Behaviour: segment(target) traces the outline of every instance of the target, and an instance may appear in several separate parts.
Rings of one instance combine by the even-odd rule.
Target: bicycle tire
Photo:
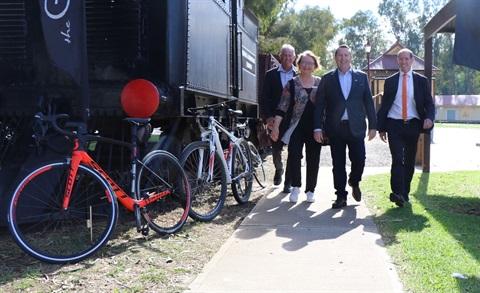
[[[263,163],[263,161],[257,149],[253,143],[249,141],[248,140],[248,144],[250,149],[252,162],[253,174],[256,181],[262,188],[265,188],[267,184],[266,183],[266,172]]]
[[[154,231],[161,234],[169,234],[178,232],[184,225],[188,218],[191,198],[189,185],[187,176],[177,158],[167,151],[161,150],[157,150],[149,153],[143,158],[142,163],[138,171],[137,192],[140,198],[148,198],[148,194],[166,191],[170,191],[166,196],[151,202],[141,209],[141,213],[143,218]]]
[[[36,169],[23,179],[16,189],[10,203],[8,213],[9,228],[16,243],[28,254],[35,258],[45,262],[57,264],[75,263],[88,257],[97,251],[106,243],[113,232],[116,225],[118,214],[117,200],[110,186],[102,175],[90,167],[79,165],[77,174],[74,180],[68,208],[64,209],[62,205],[70,164],[63,162],[54,162]]]
[[[232,153],[233,158],[232,162],[232,191],[235,199],[239,204],[243,204],[247,203],[250,197],[252,189],[253,183],[253,169],[251,163],[251,157],[249,148],[248,144],[246,140],[242,138],[238,139],[238,144],[234,145]],[[250,171],[244,176],[241,176],[233,181],[233,178],[237,177],[246,171],[245,167],[248,163]],[[241,155],[240,151],[242,152],[244,156]],[[248,161],[246,163],[244,158]]]
[[[205,222],[213,220],[221,211],[225,203],[227,195],[227,169],[221,158],[221,155],[217,150],[214,154],[213,179],[206,181],[209,168],[209,143],[206,141],[196,141],[190,143],[182,152],[180,162],[187,174],[191,190],[191,200],[190,217],[198,221]],[[199,158],[203,152],[203,162],[200,167]]]

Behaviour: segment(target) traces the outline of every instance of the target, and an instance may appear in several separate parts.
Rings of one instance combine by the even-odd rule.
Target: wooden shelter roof
[[[440,106],[476,106],[480,107],[480,95],[436,95],[435,98],[435,104],[437,107]]]
[[[397,42],[390,47],[386,52],[377,58],[370,62],[370,70],[381,71],[399,71],[399,66],[397,62],[397,54],[401,49],[406,48],[402,44],[401,45],[397,39]],[[414,54],[414,62],[412,65],[412,69],[415,71],[425,71],[425,64],[424,60]],[[432,71],[439,71],[438,67],[432,66]],[[369,66],[366,66],[362,70],[367,71]]]

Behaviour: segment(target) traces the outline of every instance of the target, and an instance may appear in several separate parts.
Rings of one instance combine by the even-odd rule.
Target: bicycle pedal
[[[149,227],[147,226],[145,227],[141,229],[140,228],[140,233],[144,236],[148,236],[149,232]]]

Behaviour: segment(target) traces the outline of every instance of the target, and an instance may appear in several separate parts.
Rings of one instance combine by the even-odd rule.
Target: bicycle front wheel
[[[232,163],[232,191],[235,199],[238,203],[243,204],[247,203],[250,197],[252,189],[253,183],[253,170],[251,162],[250,148],[246,140],[240,137],[237,144],[234,145],[232,154],[233,158]]]
[[[118,214],[117,200],[105,179],[96,171],[81,164],[71,186],[71,194],[67,208],[63,207],[65,189],[67,185],[68,175],[71,166],[65,162],[58,162],[46,165],[31,172],[17,187],[10,203],[8,213],[9,228],[16,243],[27,253],[37,259],[50,263],[74,263],[84,259],[96,252],[107,242],[115,227]]]
[[[205,141],[196,141],[189,144],[182,153],[180,162],[188,176],[191,189],[192,199],[190,212],[190,216],[197,221],[207,222],[213,220],[220,212],[224,205],[227,194],[227,170],[225,165],[222,160],[221,155],[215,150],[213,161],[213,176],[209,177],[209,168],[211,162],[209,158],[210,150],[209,143]]]
[[[249,141],[248,140],[249,149],[250,147],[252,166],[253,170],[253,174],[257,182],[262,188],[266,188],[266,173],[264,168],[263,161],[257,149],[253,143]]]
[[[147,198],[153,194],[168,192],[165,196],[151,202],[141,209],[142,216],[151,228],[158,233],[163,234],[170,234],[179,231],[183,226],[188,218],[190,206],[190,191],[187,177],[176,157],[166,151],[158,150],[147,154],[142,161],[141,166],[138,172],[138,177],[136,189],[140,199]]]

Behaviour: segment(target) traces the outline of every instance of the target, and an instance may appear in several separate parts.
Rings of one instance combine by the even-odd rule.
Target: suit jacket
[[[431,95],[431,89],[427,78],[420,74],[413,72],[413,77],[414,97],[416,105],[416,109],[423,126],[424,119],[428,118],[433,122],[435,118],[435,107],[433,99]],[[394,102],[397,93],[399,81],[399,71],[386,79],[384,87],[384,92],[380,108],[377,113],[378,129],[379,132],[386,132],[385,124],[388,113]],[[426,130],[422,129],[419,130],[425,132],[430,132],[431,128]]]
[[[377,125],[374,106],[371,91],[369,86],[368,77],[364,72],[351,69],[352,73],[352,83],[350,92],[347,99],[344,98],[339,79],[338,68],[323,75],[317,93],[315,106],[314,129],[324,128],[328,137],[334,137],[336,134],[345,110],[347,108],[350,129],[353,136],[359,138],[365,137],[367,128],[365,117],[368,119],[368,129],[376,129]],[[325,112],[325,125],[322,126],[322,117]]]
[[[266,73],[263,85],[261,101],[262,115],[265,120],[270,117],[275,117],[275,112],[279,103],[283,90],[280,73],[277,66],[276,68],[271,69]],[[293,74],[296,76],[296,73]]]

